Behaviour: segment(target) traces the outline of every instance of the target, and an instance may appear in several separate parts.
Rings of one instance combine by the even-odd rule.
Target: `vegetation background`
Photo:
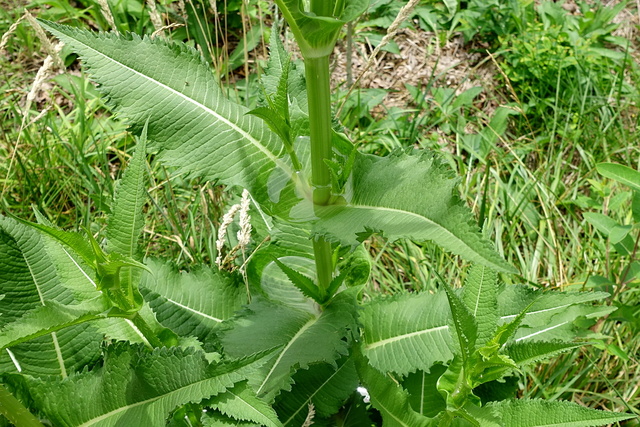
[[[576,350],[526,373],[518,385],[523,396],[567,399],[595,408],[640,413],[640,262],[637,258],[640,229],[631,225],[640,214],[630,189],[598,175],[595,164],[612,161],[640,169],[640,146],[638,123],[640,6],[637,2],[517,0],[420,1],[389,43],[382,45],[384,36],[406,0],[372,0],[368,13],[352,26],[333,53],[335,108],[345,132],[362,151],[384,154],[398,147],[428,148],[442,153],[463,178],[459,190],[476,213],[483,230],[509,262],[520,269],[521,276],[502,278],[544,288],[595,289],[612,293],[608,303],[620,309],[595,326],[601,338],[596,345]],[[229,95],[252,107],[261,93],[256,79],[266,59],[271,23],[279,19],[272,2],[261,0],[1,0],[0,5],[0,75],[0,210],[31,219],[34,206],[62,228],[75,229],[84,226],[96,233],[104,227],[116,181],[134,146],[123,123],[116,121],[79,65],[75,56],[54,46],[31,22],[29,15],[90,29],[152,34],[193,44],[214,67]],[[147,253],[176,257],[185,268],[196,262],[213,263],[217,256],[216,231],[227,208],[237,201],[217,183],[192,180],[154,165],[145,238]],[[391,245],[374,238],[366,246],[376,261],[370,286],[381,292],[435,289],[438,273],[452,284],[461,285],[463,261],[433,246],[403,242]],[[237,269],[242,259],[226,267]]]

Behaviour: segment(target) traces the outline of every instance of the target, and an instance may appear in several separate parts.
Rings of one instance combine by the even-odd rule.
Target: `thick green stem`
[[[331,195],[331,175],[325,160],[330,160],[332,152],[331,103],[329,56],[316,58],[305,58],[305,64],[309,111],[311,148],[312,176],[312,183],[314,187],[313,200],[315,205],[325,205],[329,203]]]
[[[331,99],[329,61],[329,56],[315,58],[306,58],[305,64],[309,111],[311,148],[313,199],[314,204],[320,206],[327,205],[331,198],[331,177],[329,169],[325,161],[331,159],[332,154]],[[333,268],[331,244],[323,239],[319,239],[313,243],[316,265],[316,270],[319,288],[324,291],[328,288],[333,276]]]
[[[313,242],[313,246],[316,268],[316,273],[318,281],[318,285],[325,296],[333,277],[333,269],[334,271],[332,252],[330,243],[323,239],[319,239]]]
[[[17,427],[44,427],[37,417],[34,415],[3,386],[0,384],[0,414],[4,415],[7,419]]]
[[[164,343],[158,338],[152,329],[139,313],[137,313],[130,318],[131,321],[142,334],[151,346],[155,348],[163,347]]]

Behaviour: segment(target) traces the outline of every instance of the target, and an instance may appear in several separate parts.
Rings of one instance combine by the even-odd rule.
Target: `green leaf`
[[[226,391],[242,380],[254,369],[255,357],[244,360],[221,363],[209,363],[202,352],[193,349],[169,348],[156,349],[151,352],[140,346],[118,345],[106,347],[104,365],[91,371],[73,375],[64,381],[28,379],[29,389],[36,404],[56,426],[116,426],[120,425],[137,426],[155,426],[164,425],[169,413],[177,407],[190,402],[197,402]]]
[[[583,215],[585,219],[606,237],[610,237],[616,233],[616,231],[621,225],[611,218],[603,214],[592,212],[585,212]],[[633,253],[635,243],[633,237],[627,234],[620,240],[616,242],[612,241],[613,244],[616,251],[622,255],[627,255]]]
[[[502,416],[503,425],[511,427],[583,427],[600,426],[636,417],[634,415],[614,413],[591,409],[571,402],[521,399],[489,403],[489,406],[495,408]]]
[[[328,0],[331,16],[318,16],[304,10],[304,0],[274,0],[277,4],[287,21],[305,58],[328,56],[332,51],[340,31],[345,24],[354,19],[366,10],[370,0],[346,0],[342,1]],[[332,5],[343,5],[338,7]]]
[[[281,302],[296,308],[308,310],[315,304],[313,300],[305,296],[299,289],[292,285],[290,280],[282,270],[274,261],[274,257],[310,278],[315,279],[315,266],[312,243],[308,227],[297,224],[287,223],[276,219],[270,233],[270,241],[254,252],[247,268],[247,277],[253,292],[261,293],[272,300]]]
[[[148,149],[159,152],[159,157],[165,164],[177,167],[179,172],[186,172],[232,186],[236,185],[248,189],[254,198],[267,212],[272,213],[277,203],[287,204],[295,200],[292,169],[283,143],[261,119],[247,114],[247,109],[226,99],[213,77],[213,73],[197,52],[184,46],[165,42],[160,38],[142,39],[134,35],[96,34],[86,31],[42,21],[42,25],[78,53],[93,79],[121,115],[139,132],[148,121]]]
[[[470,271],[463,290],[462,300],[475,319],[478,328],[477,339],[477,345],[480,346],[486,343],[493,335],[496,329],[498,317],[497,302],[497,294],[498,288],[496,272],[486,267],[478,265],[474,265]]]
[[[449,364],[446,371],[437,381],[437,388],[445,400],[447,409],[451,411],[456,411],[460,410],[469,402],[480,404],[480,399],[472,394],[472,385],[469,383],[466,372],[465,362],[457,353],[454,358]]]
[[[94,321],[65,328],[55,332],[13,346],[0,352],[0,373],[19,373],[34,376],[58,376],[63,378],[72,373],[81,370],[87,365],[91,365],[97,361],[100,355],[100,351],[103,335],[96,326]]]
[[[212,350],[214,334],[222,322],[231,318],[234,314],[246,301],[246,293],[241,277],[211,268],[201,267],[189,272],[179,271],[172,263],[151,259],[145,261],[151,273],[142,276],[141,289],[144,296],[161,324],[181,336],[195,336],[203,342],[207,351]]]
[[[230,417],[255,423],[267,427],[276,427],[284,425],[278,419],[276,412],[265,402],[256,396],[255,392],[247,386],[247,382],[244,381],[237,384],[232,388],[214,398],[208,405],[218,410],[222,413]]]
[[[250,422],[239,421],[214,411],[208,411],[202,415],[202,425],[205,427],[261,427],[260,425]]]
[[[107,240],[107,252],[116,252],[131,258],[139,260],[138,242],[144,225],[143,209],[146,197],[145,183],[146,179],[146,139],[147,127],[145,126],[138,141],[136,149],[117,188],[111,213],[106,230]]]
[[[375,368],[384,372],[390,371],[405,375],[416,370],[427,370],[436,362],[446,362],[453,357],[453,344],[450,329],[451,315],[444,292],[434,294],[408,294],[376,299],[365,305],[360,315],[363,331],[363,352]],[[520,327],[512,339],[519,342],[560,340],[571,341],[577,337],[574,323],[579,317],[595,318],[613,310],[607,306],[593,306],[587,303],[605,298],[608,294],[599,292],[548,292],[536,291],[524,286],[512,285],[502,287],[498,297],[499,324],[513,322],[521,312],[525,311]]]
[[[319,303],[324,302],[324,296],[319,288],[313,280],[303,274],[288,266],[278,259],[274,257],[274,261],[286,275],[294,286],[296,286],[303,294]]]
[[[358,234],[368,234],[380,232],[391,241],[404,238],[416,241],[432,241],[447,250],[462,256],[471,261],[502,271],[511,272],[515,271],[494,251],[491,244],[481,236],[469,210],[454,193],[459,182],[447,166],[431,153],[413,152],[396,152],[387,157],[380,157],[362,154],[357,155],[353,167],[351,180],[347,185],[344,203],[317,208],[316,213],[320,218],[314,229],[316,234],[345,245],[359,245]]]
[[[96,289],[104,291],[110,302],[118,309],[125,313],[130,313],[139,309],[142,302],[142,298],[138,291],[137,286],[131,278],[121,277],[121,269],[146,269],[144,265],[129,257],[116,252],[107,255],[102,249],[93,236],[88,231],[85,239],[79,233],[63,231],[49,225],[32,223],[22,220],[18,220],[23,224],[38,230],[68,246],[88,264],[94,271],[97,279],[95,283]]]
[[[298,426],[303,424],[308,414],[310,404],[312,404],[317,416],[326,417],[335,414],[354,391],[358,385],[358,377],[353,360],[345,357],[334,366],[327,364],[315,364],[304,370],[300,370],[293,376],[294,384],[291,391],[283,393],[277,398],[276,409],[284,426]]]
[[[64,328],[90,321],[106,317],[106,312],[108,308],[101,297],[98,299],[90,300],[71,305],[64,305],[54,301],[47,301],[41,306],[27,312],[17,320],[4,326],[0,331],[0,349],[4,349],[26,341],[56,332]],[[58,339],[51,337],[56,341]]]
[[[50,360],[50,366],[58,364],[59,375],[66,376],[66,361],[69,357],[69,350],[61,347],[56,332],[66,327],[104,316],[104,312],[109,308],[96,288],[92,279],[73,256],[61,245],[42,235],[32,228],[9,218],[0,217],[0,295],[3,295],[0,322],[0,348],[11,347],[23,342],[47,335],[47,338],[42,338],[33,346],[48,345],[56,360]],[[93,358],[92,354],[82,352],[78,358]],[[65,338],[68,343],[79,345],[82,340],[69,340]],[[26,359],[16,358],[16,369],[20,362],[29,363]],[[47,357],[42,353],[34,358]],[[22,350],[36,347],[22,346]],[[21,349],[16,349],[16,353],[21,353]],[[87,335],[83,335],[83,339],[87,340]]]
[[[384,375],[367,363],[367,359],[361,355],[357,355],[356,360],[356,366],[363,385],[367,390],[370,396],[371,404],[382,414],[383,422],[385,427],[427,427],[435,424],[432,420],[418,413],[411,408],[408,393],[389,377]]]
[[[504,353],[519,366],[523,366],[529,364],[547,360],[560,354],[584,345],[584,343],[558,342],[516,342],[505,346]]]
[[[635,191],[633,192],[632,205],[632,213],[633,219],[635,223],[640,223],[640,193],[639,191]]]
[[[389,298],[378,298],[365,305],[360,314],[360,320],[363,328],[362,351],[373,367],[383,372],[393,371],[403,376],[418,369],[428,371],[434,363],[449,361],[453,356],[453,344],[449,326],[451,316],[445,293],[441,292],[436,294],[425,293],[417,294],[404,294]]]
[[[257,374],[249,380],[259,396],[270,403],[281,390],[290,390],[291,376],[296,369],[305,368],[316,362],[332,363],[347,353],[351,334],[356,328],[355,317],[357,288],[352,288],[337,295],[325,308],[323,312],[302,310],[293,307],[255,298],[247,308],[247,312],[230,323],[229,330],[222,333],[221,338],[225,353],[233,357],[241,357],[277,346],[278,348]]]
[[[402,386],[409,394],[409,401],[412,409],[419,413],[428,417],[434,417],[440,412],[446,409],[446,403],[442,396],[437,389],[437,381],[445,372],[448,368],[440,364],[434,364],[428,372],[423,371],[419,371],[409,374],[402,382]]]
[[[0,218],[0,302],[0,338],[10,349],[0,352],[0,372],[20,372],[33,375],[56,375],[64,377],[97,359],[102,335],[94,326],[86,323],[46,333],[52,325],[47,322],[60,318],[54,313],[52,319],[45,312],[31,313],[47,304],[75,304],[99,296],[92,278],[92,274],[75,256],[54,240],[42,235],[32,228],[8,218]],[[35,322],[39,322],[43,329],[37,326]],[[14,343],[29,340],[20,344]]]
[[[88,238],[79,233],[75,232],[64,231],[49,225],[40,223],[33,223],[19,219],[18,220],[19,222],[42,232],[62,243],[72,249],[75,254],[81,257],[84,262],[89,266],[95,269],[97,263],[104,260],[104,254],[101,250],[97,252]]]
[[[278,112],[266,107],[260,107],[250,111],[247,113],[255,116],[265,121],[271,130],[279,136],[285,145],[292,147],[292,141],[290,125],[286,122],[284,118],[280,116]]]
[[[315,302],[303,294],[302,291],[292,284],[289,278],[274,261],[264,267],[262,276],[260,279],[261,290],[271,299],[305,311],[314,310]],[[308,258],[299,256],[284,256],[279,258],[280,261],[287,264],[295,267],[297,271],[304,273],[307,276],[315,279],[315,265],[314,261]]]
[[[477,336],[478,327],[474,317],[459,297],[447,283],[443,281],[442,284],[448,299],[451,312],[452,324],[454,327],[458,340],[459,348],[463,363],[463,369],[467,367],[467,362],[474,352]]]
[[[270,52],[267,67],[260,80],[263,86],[266,96],[270,96],[276,100],[274,104],[283,106],[286,100],[289,111],[289,117],[293,128],[297,128],[296,121],[299,125],[306,122],[302,125],[308,129],[308,102],[306,94],[306,86],[303,67],[301,63],[292,62],[289,54],[286,50],[279,36],[280,30],[277,21],[272,28],[272,36],[270,42]],[[283,93],[282,89],[285,84],[283,81],[283,74],[287,74],[288,78],[286,85],[287,89],[287,93]],[[308,135],[308,133],[299,133],[294,130],[294,135]],[[265,105],[269,105],[268,100]]]
[[[603,306],[594,306],[588,303],[606,298],[609,294],[601,292],[552,292],[536,291],[524,286],[505,286],[499,294],[498,299],[498,310],[502,322],[512,322],[525,308],[526,312],[521,325],[514,338],[518,341],[548,341],[556,339],[564,341],[571,341],[577,336],[573,328],[573,321],[582,316],[594,318],[611,311],[611,307]],[[534,304],[526,309],[534,300]]]
[[[640,191],[640,172],[637,171],[629,167],[623,165],[612,163],[601,163],[596,166],[597,171],[602,175],[608,178],[613,179],[623,184],[628,186],[634,190]]]

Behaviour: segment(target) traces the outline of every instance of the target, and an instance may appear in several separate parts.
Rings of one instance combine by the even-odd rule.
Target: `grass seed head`
[[[0,40],[0,54],[4,53],[7,44],[10,37],[15,31],[20,24],[26,17],[27,11],[26,13],[22,15],[19,19],[12,24],[7,31],[2,37]]]
[[[112,29],[117,32],[117,28],[115,22],[114,17],[107,2],[107,0],[97,0],[103,15],[111,29]]]
[[[216,264],[218,268],[222,268],[223,261],[222,252],[226,239],[227,229],[232,222],[237,212],[240,210],[241,206],[240,204],[234,204],[230,209],[223,217],[222,222],[219,227],[218,232],[216,243],[217,256],[216,260]]]
[[[149,16],[152,23],[155,29],[155,32],[162,33],[164,25],[162,18],[156,7],[155,0],[147,0],[146,2],[149,8]]]
[[[238,241],[238,245],[242,250],[249,244],[251,236],[252,227],[250,222],[252,217],[248,214],[250,207],[251,199],[248,190],[245,189],[242,194],[242,199],[240,205],[239,219],[240,225],[240,229],[237,234]]]

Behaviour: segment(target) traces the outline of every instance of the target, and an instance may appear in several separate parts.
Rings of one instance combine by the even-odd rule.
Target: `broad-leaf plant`
[[[456,194],[457,177],[436,154],[416,149],[397,151],[385,157],[358,153],[332,117],[329,59],[343,26],[366,11],[368,0],[274,0],[298,44],[304,61],[292,62],[274,28],[260,107],[250,110],[226,98],[214,73],[195,49],[159,38],[93,32],[41,21],[41,25],[77,53],[104,96],[137,137],[137,148],[118,186],[105,235],[60,230],[40,214],[34,224],[9,216],[0,217],[0,401],[1,425],[32,426],[330,426],[597,426],[624,420],[631,416],[591,409],[569,402],[515,398],[520,369],[586,344],[588,320],[611,312],[610,308],[593,304],[607,295],[599,292],[545,292],[523,285],[500,285],[497,273],[515,273],[479,231],[471,213]],[[249,192],[253,221],[263,222],[253,233],[254,249],[240,273],[204,266],[181,272],[170,259],[144,259],[138,241],[144,226],[148,155],[175,171]],[[441,291],[372,296],[363,302],[362,295],[372,264],[361,243],[376,232],[391,241],[402,239],[433,243],[474,263],[462,290],[441,282]]]

